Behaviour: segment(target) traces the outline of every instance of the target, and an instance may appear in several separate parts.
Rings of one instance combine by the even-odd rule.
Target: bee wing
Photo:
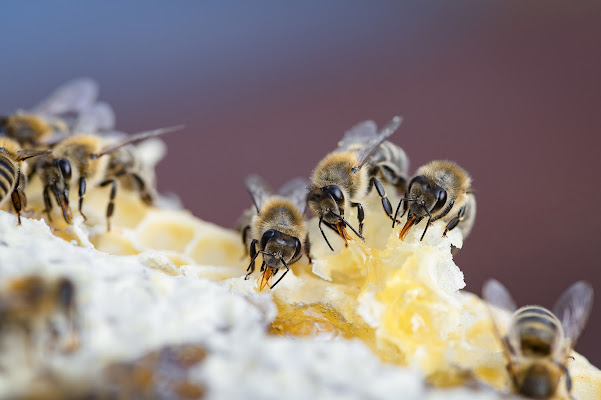
[[[511,360],[513,352],[519,352],[518,339],[508,331],[509,336],[508,339],[513,349],[508,348],[507,343],[501,334],[498,323],[499,318],[491,306],[507,311],[512,313],[516,311],[517,307],[514,301],[508,291],[498,280],[491,279],[484,283],[482,291],[483,298],[488,302],[488,308],[494,331],[496,336],[500,340],[506,357],[508,361]]]
[[[493,279],[491,279],[484,283],[482,292],[483,294],[483,298],[491,305],[496,307],[510,312],[514,312],[517,310],[517,306],[506,288],[498,281]]]
[[[282,186],[279,191],[279,194],[288,198],[289,198],[296,207],[301,213],[304,213],[306,208],[306,198],[308,190],[309,182],[306,178],[298,177],[289,181]]]
[[[98,93],[98,84],[94,81],[88,78],[80,78],[68,82],[62,85],[58,88],[47,98],[34,108],[31,112],[44,116],[60,115],[69,112],[80,112],[90,107],[95,103]]]
[[[364,144],[377,137],[377,127],[375,122],[371,120],[367,120],[369,121],[364,121],[357,124],[347,131],[345,133],[342,139],[338,143],[337,151],[343,151],[354,145],[358,145],[363,146]]]
[[[553,308],[553,312],[560,321],[566,338],[568,340],[567,345],[569,346],[568,351],[575,346],[577,340],[585,326],[593,304],[593,287],[587,282],[583,281],[579,281],[568,288],[560,297],[556,302]]]
[[[263,179],[258,175],[249,175],[245,180],[246,188],[252,199],[256,209],[258,214],[262,206],[273,193],[271,189]]]
[[[122,141],[119,142],[105,148],[99,153],[92,155],[92,158],[98,158],[102,156],[113,152],[124,146],[137,143],[148,139],[168,133],[180,130],[184,128],[184,125],[177,125],[179,126],[168,127],[147,131],[131,135]]]
[[[92,133],[112,131],[115,124],[115,117],[114,112],[111,106],[104,102],[99,102],[82,111],[75,122],[73,129],[73,132],[78,133]]]
[[[356,170],[361,169],[364,164],[368,161],[371,156],[379,146],[393,134],[398,128],[402,122],[402,117],[396,115],[382,130],[370,139],[369,139],[364,143],[363,147],[359,153],[357,159],[357,163]]]

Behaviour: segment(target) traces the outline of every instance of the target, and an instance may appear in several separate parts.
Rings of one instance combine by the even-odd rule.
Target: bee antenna
[[[178,125],[176,126],[168,127],[142,132],[137,134],[131,135],[128,139],[103,149],[103,151],[99,153],[95,153],[90,155],[90,159],[95,159],[111,153],[126,145],[135,144],[142,141],[158,136],[168,133],[178,131],[184,129],[186,125]]]
[[[331,251],[335,251],[334,250],[326,236],[324,231],[323,230],[322,226],[321,226],[323,221],[323,217],[320,217],[319,220],[318,226],[328,246],[331,250]]]
[[[397,221],[397,216],[400,208],[403,201],[408,201],[406,202],[412,201],[416,201],[416,199],[414,198],[401,198],[395,212],[392,224],[392,228],[394,228],[396,222],[400,222],[401,221]],[[400,217],[401,218],[404,216],[405,210],[404,210]]]
[[[429,217],[426,226],[422,235],[420,239],[420,241],[422,241],[427,231],[431,221],[432,217],[431,213],[430,212],[427,208],[423,200],[422,201],[421,206],[422,206],[428,215]]]
[[[281,255],[280,256],[280,260],[286,269],[286,270],[283,274],[270,288],[271,289],[273,289],[283,278],[289,271],[290,269],[289,267]]]

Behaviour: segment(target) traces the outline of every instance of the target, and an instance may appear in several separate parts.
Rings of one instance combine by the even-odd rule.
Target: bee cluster
[[[261,256],[259,290],[276,287],[293,265],[305,255],[312,264],[311,240],[324,240],[329,249],[335,251],[325,230],[340,237],[346,246],[353,246],[353,237],[364,241],[364,223],[371,218],[364,205],[374,188],[389,224],[378,229],[393,229],[399,223],[398,245],[402,246],[409,232],[425,221],[419,240],[423,241],[433,223],[443,224],[442,237],[451,231],[459,231],[464,239],[469,235],[475,221],[476,201],[469,174],[454,162],[443,160],[428,162],[410,175],[408,157],[402,148],[388,140],[401,124],[403,118],[396,116],[379,131],[374,121],[361,122],[346,132],[336,147],[318,163],[309,179],[297,178],[288,182],[275,194],[259,175],[251,175],[244,182],[254,205],[243,213],[239,228],[249,260],[245,280],[253,274],[257,260]],[[65,223],[71,224],[74,218],[70,198],[71,186],[78,188],[77,212],[86,221],[84,202],[87,188],[110,187],[106,211],[107,230],[111,229],[117,191],[120,187],[137,192],[143,204],[152,204],[155,195],[152,170],[142,162],[131,145],[181,128],[177,127],[163,128],[126,136],[115,131],[113,111],[108,104],[97,101],[98,87],[94,81],[82,79],[66,83],[33,110],[0,117],[0,206],[11,204],[19,220],[26,205],[26,186],[34,177],[40,180],[46,221],[52,225],[54,206]],[[509,376],[516,392],[535,398],[551,398],[556,392],[560,379],[564,376],[567,392],[571,392],[571,380],[567,365],[570,353],[585,325],[592,306],[593,290],[585,281],[574,284],[560,297],[552,311],[537,306],[517,307],[506,289],[496,281],[488,281],[484,287],[482,296],[488,301],[495,332],[504,351]],[[33,275],[7,282],[0,295],[0,329],[20,327],[28,334],[39,325],[62,319],[70,337],[69,351],[77,348],[76,287],[67,277],[49,281]],[[308,221],[304,215],[307,208],[315,215],[320,237],[309,238]],[[514,314],[504,330],[500,323],[499,308]],[[395,209],[385,190],[395,190],[401,197]],[[356,224],[347,217],[351,208],[356,210]]]
[[[408,158],[403,149],[387,140],[401,124],[402,119],[396,115],[380,132],[373,121],[362,122],[347,131],[334,150],[318,163],[309,181],[297,178],[284,185],[278,194],[273,194],[259,177],[254,175],[247,178],[246,185],[254,204],[254,211],[244,213],[249,223],[242,227],[243,242],[248,246],[251,259],[246,278],[255,270],[255,260],[259,254],[263,255],[260,290],[284,267],[285,271],[271,287],[275,287],[289,270],[289,266],[301,258],[303,250],[311,263],[310,243],[303,215],[307,207],[317,216],[320,233],[330,249],[334,250],[322,226],[326,226],[342,238],[348,247],[351,237],[346,228],[363,241],[364,208],[362,204],[374,187],[381,200],[382,208],[394,227],[406,213],[406,220],[399,232],[399,243],[404,240],[412,227],[427,219],[420,241],[424,239],[430,225],[439,219],[444,225],[443,236],[457,228],[465,239],[471,231],[476,216],[476,202],[469,174],[454,162],[443,160],[433,161],[417,169],[409,180]],[[552,312],[537,306],[527,306],[518,310],[506,289],[498,281],[490,280],[484,287],[484,298],[493,306],[512,312],[513,317],[504,336],[495,321],[495,332],[502,345],[507,363],[507,369],[516,392],[533,398],[546,399],[554,395],[561,377],[564,376],[567,390],[571,397],[571,378],[566,365],[571,351],[584,327],[592,306],[593,293],[591,285],[583,281],[574,284],[560,297]],[[382,182],[394,187],[402,196],[394,213]],[[357,209],[357,229],[344,216],[350,206]],[[491,316],[494,321],[498,318],[491,307]]]
[[[152,172],[138,158],[131,145],[181,128],[177,127],[163,128],[127,136],[114,130],[114,115],[110,105],[97,101],[98,87],[95,82],[87,79],[78,79],[61,86],[49,97],[34,109],[26,112],[19,111],[11,115],[0,117],[0,165],[0,207],[10,200],[20,223],[21,212],[27,205],[25,190],[27,183],[35,176],[39,177],[43,188],[44,211],[48,222],[52,222],[53,199],[59,208],[66,223],[71,224],[73,217],[70,202],[70,189],[75,186],[78,191],[78,213],[86,220],[82,205],[88,188],[111,186],[106,213],[107,230],[111,229],[110,220],[114,212],[114,203],[119,183],[138,192],[142,201],[147,204],[153,204],[154,190],[151,184]]]

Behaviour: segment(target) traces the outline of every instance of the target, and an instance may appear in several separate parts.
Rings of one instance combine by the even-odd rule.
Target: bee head
[[[335,185],[330,185],[319,188],[317,187],[311,187],[307,195],[307,204],[313,213],[322,217],[324,221],[333,224],[339,223],[344,212],[344,206],[345,200],[344,195],[339,187]]]
[[[437,184],[431,179],[424,176],[416,176],[410,181],[408,188],[408,198],[412,200],[409,201],[409,217],[414,216],[419,220],[417,222],[429,214],[435,215],[434,214],[444,209],[447,202],[447,194],[446,190]]]
[[[539,399],[546,399],[551,397],[555,392],[561,374],[558,370],[555,375],[550,369],[551,365],[547,366],[539,363],[535,363],[523,370],[521,380],[518,376],[519,387],[517,388],[519,393],[528,397]],[[556,367],[554,364],[552,367]]]
[[[57,203],[61,208],[65,221],[70,224],[71,212],[69,205],[69,193],[70,183],[72,176],[72,171],[71,164],[67,158],[54,158],[47,155],[40,157],[40,161],[36,164],[36,168],[39,173],[44,185],[45,197],[48,192],[53,194]]]
[[[274,229],[270,229],[265,232],[262,237],[260,243],[265,264],[272,269],[276,270],[284,266],[282,262],[283,261],[287,264],[293,262],[301,256],[301,243],[298,238],[288,235]]]

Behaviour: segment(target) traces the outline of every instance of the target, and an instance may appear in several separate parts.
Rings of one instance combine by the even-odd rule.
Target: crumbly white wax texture
[[[130,360],[167,344],[198,343],[206,349],[207,357],[191,375],[192,379],[204,386],[206,398],[225,399],[306,399],[310,398],[379,399],[492,399],[498,396],[491,391],[477,392],[467,389],[443,390],[426,389],[419,372],[384,363],[360,341],[337,338],[333,340],[271,336],[266,333],[267,326],[275,317],[277,311],[270,292],[256,292],[256,280],[243,281],[242,277],[216,282],[194,276],[172,276],[149,266],[152,262],[163,263],[161,252],[142,253],[132,256],[116,256],[75,245],[53,235],[44,221],[24,218],[22,226],[17,226],[15,215],[0,211],[0,278],[4,283],[10,278],[33,274],[51,277],[69,276],[76,284],[77,316],[80,327],[80,345],[77,351],[68,354],[57,351],[46,351],[37,367],[33,368],[24,351],[24,343],[9,335],[3,338],[0,377],[0,398],[8,398],[26,393],[42,375],[57,375],[83,387],[97,385],[101,370],[111,362]]]

